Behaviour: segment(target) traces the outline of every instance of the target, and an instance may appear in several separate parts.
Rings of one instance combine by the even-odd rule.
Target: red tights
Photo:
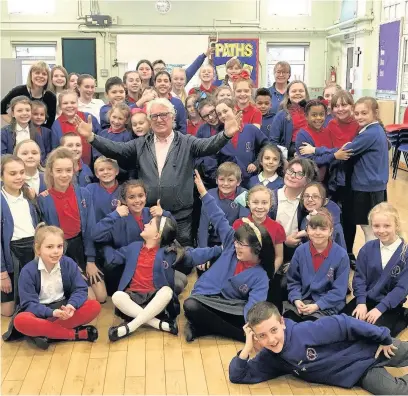
[[[52,339],[62,339],[71,340],[75,339],[75,328],[90,322],[98,316],[101,308],[99,302],[95,300],[87,300],[81,307],[76,310],[71,318],[64,320],[52,318],[46,319],[36,317],[32,312],[22,312],[15,316],[14,323],[15,328],[21,333],[28,336],[35,337],[43,336]],[[86,330],[81,330],[78,335],[80,339],[86,339],[88,335]]]

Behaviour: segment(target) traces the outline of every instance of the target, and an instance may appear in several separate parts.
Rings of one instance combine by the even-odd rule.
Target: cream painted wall
[[[62,64],[61,45],[61,38],[95,37],[97,41],[97,64],[99,85],[103,84],[104,79],[100,77],[100,69],[108,69],[110,75],[114,75],[116,70],[112,65],[116,56],[116,36],[123,33],[132,34],[167,33],[186,34],[213,34],[218,31],[220,37],[234,37],[249,38],[256,37],[260,39],[260,56],[261,82],[266,81],[266,48],[268,43],[305,43],[310,45],[307,80],[310,87],[320,88],[324,86],[325,74],[325,35],[324,28],[333,24],[338,17],[337,7],[338,1],[312,0],[311,17],[301,17],[285,18],[268,15],[268,0],[184,1],[172,0],[172,10],[166,15],[159,15],[154,8],[154,1],[125,1],[99,0],[101,14],[108,14],[114,17],[115,25],[99,34],[95,29],[91,30],[79,24],[84,21],[77,19],[77,0],[58,0],[55,15],[43,16],[30,16],[8,15],[7,10],[7,1],[1,1],[1,58],[12,58],[12,42],[26,42],[53,41],[57,43],[57,62]],[[89,1],[82,1],[83,14],[89,14]],[[201,52],[202,48],[197,48],[197,53]],[[175,51],[182,50],[175,47]]]

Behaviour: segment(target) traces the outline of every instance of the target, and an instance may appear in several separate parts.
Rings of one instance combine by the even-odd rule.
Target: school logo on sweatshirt
[[[111,206],[116,208],[119,204],[121,202],[117,199],[113,199],[111,202]]]
[[[236,209],[238,206],[238,204],[233,201],[232,201],[230,205],[232,209]]]
[[[316,360],[317,356],[317,353],[315,349],[313,348],[307,348],[306,352],[306,356],[309,361],[313,361]]]
[[[87,207],[86,202],[86,200],[84,199],[82,199],[81,202],[82,207],[85,208]]]
[[[246,151],[249,152],[253,151],[253,146],[252,142],[246,142],[245,147],[246,147]]]
[[[162,263],[164,269],[168,269],[169,267],[169,266],[168,262],[164,260]]]
[[[248,293],[249,289],[248,285],[247,284],[243,284],[239,287],[239,291],[244,294]]]
[[[333,281],[334,279],[334,268],[330,267],[327,273],[328,280],[329,279]]]
[[[397,265],[394,267],[393,268],[391,272],[391,276],[393,277],[397,277],[401,272],[401,269],[399,265]]]
[[[270,132],[272,128],[272,124],[268,124],[266,128],[267,128],[268,132]]]

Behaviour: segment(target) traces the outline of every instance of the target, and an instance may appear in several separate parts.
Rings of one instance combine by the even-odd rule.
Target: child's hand
[[[49,191],[48,190],[44,190],[44,191],[39,194],[39,195],[43,197],[47,197],[49,195]]]
[[[303,308],[302,313],[305,315],[310,315],[318,311],[319,310],[319,306],[316,304],[308,304]]]
[[[299,149],[300,154],[303,155],[307,155],[314,154],[315,152],[315,147],[306,142],[302,142],[302,146]]]
[[[157,205],[150,208],[150,213],[152,216],[153,217],[161,217],[163,214],[163,210],[160,204],[160,199],[157,200]]]
[[[74,124],[76,128],[76,131],[82,136],[89,142],[93,141],[92,121],[92,117],[93,116],[89,115],[88,116],[87,122],[83,121],[78,115],[75,115],[74,120]]]
[[[303,231],[299,231],[296,235],[296,238],[299,239],[304,238],[308,236],[306,231],[305,230],[301,230]]]
[[[350,149],[345,149],[344,146],[336,152],[335,151],[334,156],[337,160],[341,160],[344,161],[349,159],[352,155],[352,150]]]
[[[378,319],[379,319],[382,314],[377,308],[374,308],[368,312],[365,319],[368,323],[375,324]]]
[[[253,164],[252,163],[248,165],[247,170],[248,173],[252,173],[256,171],[257,169],[257,167]]]
[[[100,271],[94,262],[87,262],[86,267],[86,273],[88,277],[91,282],[91,284],[94,284],[102,280],[103,273]]]
[[[367,316],[367,308],[366,304],[358,304],[352,313],[352,316],[355,316],[356,319],[359,319],[365,321]]]
[[[54,317],[58,318],[62,320],[66,320],[69,319],[69,315],[63,310],[59,309],[55,309],[53,312],[53,317]]]
[[[297,238],[297,232],[292,233],[294,234],[289,235],[286,239],[285,244],[292,247],[298,246],[301,242],[301,239],[299,238]]]
[[[295,300],[297,301],[294,301],[294,305],[295,305],[297,309],[299,314],[303,314],[303,311],[306,306],[303,302],[304,301],[299,300]]]
[[[194,171],[195,175],[194,182],[195,182],[197,189],[201,197],[204,197],[207,193],[207,191],[205,187],[198,171],[196,170]]]
[[[248,324],[243,325],[243,329],[245,333],[246,341],[245,340],[245,345],[239,356],[240,358],[245,360],[249,358],[249,356],[253,349],[254,345],[254,333],[252,329],[250,328]]]
[[[380,345],[377,350],[375,355],[375,359],[376,359],[380,356],[381,352],[383,352],[386,358],[391,359],[392,356],[395,356],[395,354],[393,351],[398,349],[397,347],[392,344],[390,345]]]
[[[62,305],[60,309],[67,313],[70,316],[68,317],[72,317],[74,313],[77,310],[70,304],[65,305],[67,306]]]
[[[0,275],[1,279],[1,286],[0,288],[2,292],[7,294],[12,292],[12,285],[11,280],[7,271],[3,271]]]
[[[118,205],[116,209],[116,211],[120,216],[121,217],[125,217],[129,215],[129,210],[127,206],[120,203],[118,203]]]

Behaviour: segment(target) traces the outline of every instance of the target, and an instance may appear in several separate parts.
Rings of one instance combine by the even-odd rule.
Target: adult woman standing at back
[[[51,128],[56,116],[56,107],[57,103],[55,94],[48,89],[48,86],[51,79],[50,76],[50,70],[48,66],[45,62],[38,62],[31,66],[29,71],[26,84],[17,86],[10,91],[1,101],[1,110],[2,118],[6,123],[10,123],[11,119],[7,111],[11,101],[14,97],[21,96],[25,96],[32,100],[40,100],[46,104],[48,111],[48,118],[45,124],[46,128]]]

